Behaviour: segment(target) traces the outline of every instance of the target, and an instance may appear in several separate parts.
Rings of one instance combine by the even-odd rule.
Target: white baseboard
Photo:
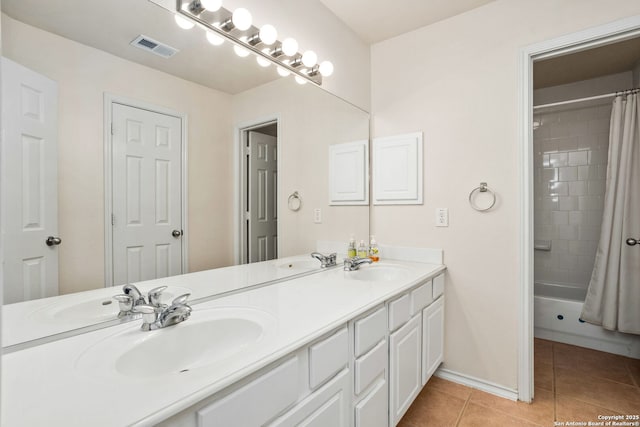
[[[514,401],[518,401],[518,394],[517,390],[512,389],[484,380],[467,375],[452,371],[447,369],[439,368],[434,375],[440,378],[447,380],[488,393]]]

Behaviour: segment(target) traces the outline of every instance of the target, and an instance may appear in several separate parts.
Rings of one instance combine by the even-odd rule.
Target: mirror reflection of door
[[[247,191],[248,197],[247,233],[248,239],[248,262],[256,262],[269,260],[277,258],[277,139],[277,125],[272,125],[247,132],[248,179],[246,181],[248,185]]]
[[[113,285],[117,285],[182,274],[182,186],[181,181],[182,143],[181,118],[117,103],[112,103],[112,221]]]
[[[11,303],[58,295],[58,246],[62,240],[58,237],[57,203],[57,83],[29,69],[2,57],[2,123],[5,132],[1,155],[2,161],[2,202],[2,237],[4,249],[3,270],[4,303]]]

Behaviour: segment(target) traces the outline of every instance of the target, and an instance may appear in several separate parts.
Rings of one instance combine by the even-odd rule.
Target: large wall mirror
[[[3,142],[3,193],[4,302],[14,308],[44,298],[268,259],[310,254],[319,240],[348,242],[351,235],[366,239],[370,220],[367,203],[334,206],[329,200],[329,146],[369,139],[369,114],[312,84],[299,85],[291,78],[281,78],[273,67],[259,67],[254,56],[238,57],[228,42],[219,47],[209,44],[202,29],[182,30],[176,26],[172,14],[148,0],[112,0],[103,2],[28,0],[2,0],[3,118],[7,138]],[[266,165],[253,162],[270,150],[276,163]],[[275,221],[264,230],[259,220],[266,216]],[[40,122],[37,127],[24,123],[23,115]],[[252,204],[261,207],[244,214],[244,207]],[[57,140],[53,148],[42,141]],[[51,261],[42,262],[44,255],[53,255]],[[4,320],[3,329],[16,327]],[[21,105],[20,112],[6,105]],[[39,246],[31,255],[29,245]],[[154,250],[139,250],[149,244]],[[156,160],[145,163],[146,155]]]

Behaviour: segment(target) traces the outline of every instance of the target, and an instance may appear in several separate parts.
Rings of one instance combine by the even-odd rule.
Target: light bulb
[[[295,80],[298,84],[303,85],[307,83],[307,80],[301,77],[296,75],[295,78]]]
[[[263,67],[268,67],[272,63],[265,58],[260,56],[257,56],[256,59],[259,65]],[[267,49],[263,49],[262,52],[268,55],[270,51],[270,49],[266,48]]]
[[[188,30],[194,27],[195,24],[191,21],[181,16],[176,14],[174,17],[176,23],[179,27],[183,29]]]
[[[278,66],[277,69],[278,74],[283,77],[287,77],[290,75],[290,71],[282,67]]]
[[[296,40],[292,38],[286,38],[282,43],[282,50],[285,55],[289,56],[293,56],[297,53],[298,49],[298,44]]]
[[[250,28],[252,24],[252,17],[250,13],[247,9],[243,8],[238,8],[233,12],[232,17],[232,22],[235,27],[239,30],[244,31]]]
[[[272,45],[277,39],[277,33],[276,28],[269,24],[266,24],[261,27],[259,34],[260,39],[264,45]]]
[[[325,77],[331,76],[333,74],[334,68],[333,64],[329,61],[323,61],[319,66],[319,71],[322,76]]]
[[[250,53],[250,51],[238,45],[234,45],[234,52],[240,57],[247,57]],[[246,43],[246,37],[241,37],[240,40],[241,41],[245,43]]]
[[[211,31],[206,31],[206,37],[209,43],[215,46],[218,46],[224,43],[224,39],[213,32]]]
[[[214,12],[217,11],[221,8],[222,4],[222,0],[200,0],[201,5],[208,11]]]
[[[302,56],[302,63],[307,67],[313,67],[317,62],[317,55],[315,52],[311,51],[305,51],[303,55]]]

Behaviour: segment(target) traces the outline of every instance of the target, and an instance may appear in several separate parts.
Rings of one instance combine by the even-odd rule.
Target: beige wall
[[[367,239],[369,221],[368,206],[328,206],[328,145],[367,139],[369,131],[369,115],[340,99],[316,87],[309,85],[300,86],[291,79],[281,79],[234,96],[233,103],[233,119],[236,126],[244,123],[278,115],[280,122],[278,173],[279,188],[278,201],[278,230],[279,252],[282,257],[315,251],[317,240],[345,241],[345,252],[350,235],[355,234],[358,239]],[[297,213],[287,209],[287,197],[298,190],[303,202],[301,209]],[[313,223],[313,208],[322,208],[322,224]]]
[[[230,109],[231,96],[116,57],[106,53],[18,22],[2,14],[3,55],[56,81],[59,88],[59,231],[64,243],[60,248],[60,293],[67,293],[96,288],[104,285],[104,232],[103,147],[103,97],[105,92],[149,103],[184,113],[188,116],[188,178],[189,270],[194,271],[228,265],[233,261],[232,210],[219,211],[220,206],[231,205],[233,199],[232,176],[232,133]]]
[[[383,206],[372,208],[372,229],[381,244],[411,245],[443,248],[448,269],[445,368],[513,389],[517,388],[517,343],[519,275],[519,184],[517,132],[519,50],[528,45],[640,13],[640,3],[636,0],[618,0],[614,2],[602,0],[499,0],[472,11],[372,46],[372,102],[373,136],[385,136],[414,131],[424,131],[424,205],[408,207]],[[498,194],[498,202],[492,211],[483,214],[470,209],[467,194],[485,180]],[[450,211],[450,227],[437,229],[434,225],[436,207],[448,207]]]

